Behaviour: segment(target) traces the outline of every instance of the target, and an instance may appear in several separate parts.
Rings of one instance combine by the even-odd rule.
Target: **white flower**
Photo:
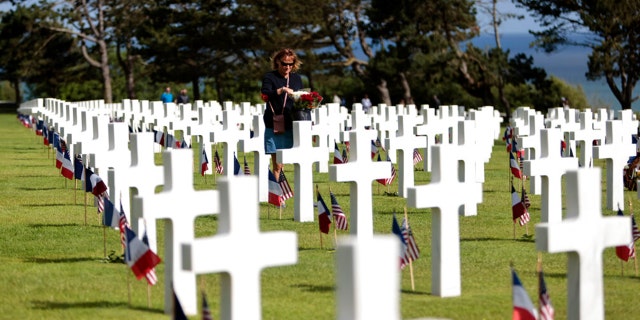
[[[293,101],[298,101],[302,95],[309,93],[310,92],[302,91],[294,91],[291,95],[291,97],[295,100]]]

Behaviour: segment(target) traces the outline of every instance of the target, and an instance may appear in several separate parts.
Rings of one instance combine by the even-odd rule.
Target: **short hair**
[[[271,63],[272,69],[277,70],[279,67],[280,61],[285,57],[293,57],[294,59],[294,64],[292,68],[292,72],[296,72],[300,69],[299,68],[302,63],[293,49],[287,48],[285,48],[280,50],[273,55],[271,59]]]

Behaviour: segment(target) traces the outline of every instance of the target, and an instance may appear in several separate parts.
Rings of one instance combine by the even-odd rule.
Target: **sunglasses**
[[[287,63],[280,61],[281,66],[285,66],[283,67],[290,66],[294,66],[295,63]]]

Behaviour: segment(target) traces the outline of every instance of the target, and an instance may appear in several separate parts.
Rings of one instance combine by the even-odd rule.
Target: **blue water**
[[[597,81],[588,81],[585,75],[588,69],[587,65],[588,57],[591,51],[589,48],[571,46],[561,47],[558,51],[548,54],[539,49],[531,48],[528,46],[534,39],[532,35],[526,33],[524,34],[505,34],[501,35],[501,44],[504,49],[510,49],[510,57],[514,56],[518,53],[524,53],[533,57],[535,66],[545,69],[548,75],[552,75],[561,79],[572,85],[582,87],[588,101],[594,107],[604,107],[609,106],[615,110],[620,110],[620,105],[603,78]],[[489,48],[495,46],[494,35],[483,35],[473,40],[474,45],[480,48]],[[637,101],[631,105],[634,110],[640,110],[640,102]],[[640,94],[640,89],[637,85],[634,91],[636,96]]]

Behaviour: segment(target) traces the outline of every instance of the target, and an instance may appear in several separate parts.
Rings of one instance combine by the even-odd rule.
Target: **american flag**
[[[282,190],[282,201],[286,200],[294,196],[293,192],[286,178],[283,170],[281,170],[280,175],[279,184]]]
[[[554,320],[554,309],[551,303],[551,301],[547,291],[546,284],[544,278],[543,272],[541,270],[539,273],[539,310],[540,320]]]
[[[216,149],[214,154],[214,158],[215,168],[217,174],[223,174],[224,170],[223,166],[218,153],[217,149]]]
[[[348,224],[346,216],[343,211],[336,198],[334,194],[330,191],[331,202],[332,208],[332,215],[334,216],[335,222],[336,223],[335,227],[340,230],[348,230]]]
[[[405,239],[403,235],[402,229],[398,223],[396,217],[395,212],[393,213],[392,228],[392,233],[397,236],[400,242],[401,246],[401,248],[399,254],[399,264],[401,271],[405,267],[407,262],[406,259],[406,251],[407,245]]]
[[[387,156],[387,161],[391,163],[391,174],[389,178],[376,179],[377,182],[385,186],[389,185],[395,180],[397,173],[394,166],[390,159],[388,155]],[[377,161],[381,161],[381,158],[379,153]]]
[[[128,226],[128,222],[122,205],[122,201],[120,200],[119,224],[119,225],[121,240],[122,247],[125,248],[126,246],[126,241],[125,226]]]
[[[419,258],[420,252],[410,227],[408,224],[406,219],[403,219],[402,226],[401,225],[402,235],[406,244],[405,259],[407,262],[416,260]]]
[[[640,239],[640,230],[639,230],[634,217],[632,214],[632,232],[633,242],[634,242],[639,239]]]
[[[147,281],[149,285],[154,285],[158,282],[157,276],[155,271],[155,267],[151,269],[145,275]],[[145,230],[143,236],[142,241],[145,245],[149,246],[149,242],[146,229]]]
[[[348,154],[347,152],[348,148],[348,144],[343,148],[342,153],[342,158],[345,164],[346,163],[348,162]]]
[[[422,155],[421,154],[418,150],[419,149],[414,149],[413,154],[413,164],[415,165],[422,161],[423,159]]]
[[[204,292],[202,292],[202,320],[213,320],[213,317],[207,301],[206,296]]]
[[[105,204],[104,205],[104,200],[105,198],[109,199],[108,194],[106,191],[99,195],[100,196],[95,197],[96,199],[97,212],[100,213],[104,212]]]
[[[522,201],[526,208],[529,208],[531,204],[530,201],[530,200],[525,190],[524,186],[523,184],[522,191]]]
[[[246,160],[246,156],[244,156],[244,175],[251,175],[250,167],[249,166]]]

